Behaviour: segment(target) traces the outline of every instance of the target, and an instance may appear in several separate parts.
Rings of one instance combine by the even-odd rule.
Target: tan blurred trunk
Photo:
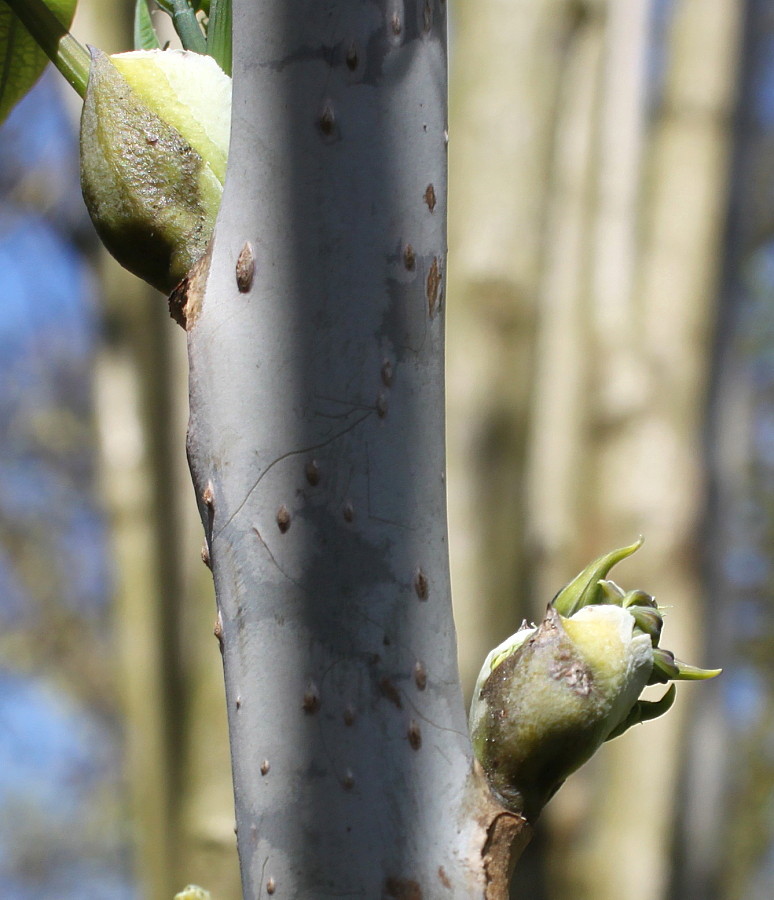
[[[652,5],[648,0],[474,4],[458,0],[452,75],[449,374],[449,441],[452,562],[463,674],[470,679],[487,649],[517,626],[519,615],[537,615],[556,590],[591,557],[644,533],[647,544],[620,574],[624,584],[649,589],[670,607],[666,644],[685,658],[701,658],[701,634],[685,625],[701,603],[695,550],[703,489],[700,443],[725,199],[729,129],[741,6],[729,0],[675,0],[665,36],[662,94],[648,59]],[[673,715],[612,743],[553,800],[540,826],[553,832],[550,867],[556,897],[645,900],[665,896],[682,723],[688,685]],[[524,603],[522,585],[531,574],[532,605]],[[647,93],[661,98],[649,119]]]
[[[531,524],[551,578],[548,594],[591,556],[644,534],[648,543],[620,576],[624,584],[648,589],[670,608],[666,644],[685,658],[701,657],[700,634],[695,626],[701,602],[696,550],[702,499],[701,440],[725,199],[730,109],[733,95],[740,6],[728,0],[676,2],[667,36],[663,96],[649,132],[644,133],[648,4],[641,0],[618,0],[599,21],[603,55],[597,69],[598,84],[592,164],[586,172],[587,218],[575,226],[586,239],[587,255],[568,273],[568,255],[556,253],[544,275],[553,304],[541,319],[543,378],[536,383]],[[654,900],[666,892],[684,704],[691,688],[685,687],[671,716],[612,743],[582,775],[573,777],[546,814],[556,830],[552,869],[557,896]],[[553,278],[565,277],[582,307],[563,308]],[[572,210],[560,202],[555,232],[560,235]],[[568,322],[552,318],[557,314],[574,320],[568,345],[558,345],[557,333],[569,331]],[[578,91],[579,76],[568,80],[568,89]],[[577,104],[566,104],[577,117]]]
[[[447,332],[449,513],[453,589],[462,679],[468,693],[488,650],[518,626],[521,616],[530,614],[524,599],[523,535],[525,512],[524,464],[534,353],[533,349],[545,212],[545,199],[558,79],[564,46],[575,19],[568,0],[457,0],[454,13],[450,106],[449,314]]]
[[[169,898],[187,882],[204,884],[221,900],[241,896],[233,824],[233,803],[220,656],[212,632],[214,618],[211,581],[199,557],[201,528],[191,492],[184,451],[187,409],[185,343],[166,313],[164,300],[110,264],[107,268],[108,318],[112,338],[100,353],[96,374],[97,412],[101,432],[102,482],[112,528],[116,578],[116,631],[123,674],[127,768],[136,872],[145,898]]]
[[[111,525],[115,588],[115,628],[125,715],[126,774],[129,792],[129,812],[135,852],[135,869],[144,897],[168,897],[174,882],[170,863],[175,859],[177,831],[172,822],[172,778],[169,768],[167,716],[164,682],[162,592],[157,550],[160,534],[155,526],[153,461],[148,444],[148,421],[144,411],[143,371],[133,351],[139,345],[138,334],[147,333],[150,301],[156,301],[144,288],[119,276],[123,284],[122,301],[131,303],[131,313],[117,326],[118,340],[104,346],[98,356],[95,372],[96,411],[100,435],[102,493]],[[144,373],[153,371],[153,361],[147,361]]]

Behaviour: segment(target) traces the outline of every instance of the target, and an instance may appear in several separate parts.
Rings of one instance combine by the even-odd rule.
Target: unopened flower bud
[[[654,599],[642,591],[625,592],[605,577],[612,566],[638,549],[640,542],[597,559],[556,596],[539,627],[524,627],[488,655],[476,684],[470,715],[470,730],[474,750],[494,791],[508,807],[533,819],[571,773],[588,760],[603,742],[621,734],[631,726],[665,713],[676,695],[672,685],[658,702],[639,700],[640,694],[649,683],[710,678],[720,672],[688,666],[658,646],[663,620]]]
[[[187,51],[138,51],[110,57],[94,48],[81,123],[81,181],[84,198],[96,230],[110,252],[125,267],[164,292],[170,292],[203,253],[210,238],[220,202],[228,152],[231,94],[231,81],[211,58]]]

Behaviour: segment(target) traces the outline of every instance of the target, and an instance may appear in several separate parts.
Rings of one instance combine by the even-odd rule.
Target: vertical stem
[[[42,0],[5,0],[55,66],[82,98],[85,94],[88,78],[90,59],[88,52],[69,32]]]

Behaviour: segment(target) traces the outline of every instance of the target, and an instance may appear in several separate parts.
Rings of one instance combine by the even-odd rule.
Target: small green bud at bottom
[[[211,900],[211,896],[210,892],[196,885],[191,884],[187,886],[180,892],[175,895],[174,900]]]

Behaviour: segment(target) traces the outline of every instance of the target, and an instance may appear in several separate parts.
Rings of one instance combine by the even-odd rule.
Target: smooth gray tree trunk
[[[234,105],[228,179],[211,255],[191,278],[184,313],[189,336],[191,410],[189,455],[216,586],[232,748],[238,837],[245,897],[471,898],[504,896],[501,862],[523,821],[496,808],[474,773],[457,668],[446,542],[443,362],[446,226],[446,4],[440,0],[374,3],[363,0],[234,0]]]

